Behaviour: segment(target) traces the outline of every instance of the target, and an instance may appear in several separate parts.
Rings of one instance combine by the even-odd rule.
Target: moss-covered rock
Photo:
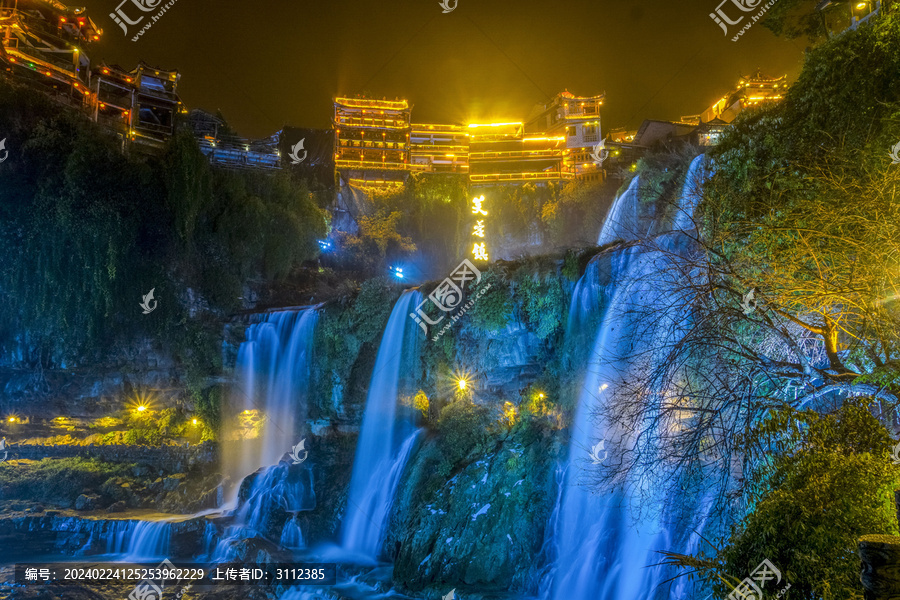
[[[425,442],[410,466],[395,503],[386,544],[387,553],[395,561],[394,580],[414,593],[430,587],[445,594],[447,588],[454,587],[464,591],[469,585],[481,592],[526,588],[533,573],[534,557],[538,555],[555,496],[554,469],[560,446],[555,436],[547,430],[536,436],[526,434],[526,427],[493,436],[485,449],[483,445],[453,463],[448,472],[441,439],[434,435]]]

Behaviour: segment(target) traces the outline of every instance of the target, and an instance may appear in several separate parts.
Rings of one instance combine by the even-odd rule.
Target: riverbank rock
[[[99,508],[100,501],[100,497],[96,495],[91,495],[81,494],[75,501],[74,505],[76,510],[85,511],[95,510]]]

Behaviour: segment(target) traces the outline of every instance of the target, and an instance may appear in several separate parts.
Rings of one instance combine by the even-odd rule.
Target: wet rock
[[[127,504],[123,501],[117,501],[111,505],[107,508],[107,512],[112,513],[118,513],[125,512],[127,508]]]
[[[82,494],[76,500],[74,504],[76,510],[96,510],[99,506],[99,496]]]
[[[184,474],[177,474],[165,478],[163,481],[163,490],[171,492],[178,488],[178,487],[187,476]]]
[[[131,468],[132,474],[136,477],[144,477],[150,475],[150,468],[144,465],[137,465]]]

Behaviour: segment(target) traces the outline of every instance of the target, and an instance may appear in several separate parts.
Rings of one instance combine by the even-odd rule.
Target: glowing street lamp
[[[147,409],[148,408],[144,405],[140,405],[135,409],[139,412],[145,412]]]
[[[464,391],[468,385],[466,380],[461,378],[459,379],[458,379],[457,383],[459,390]]]

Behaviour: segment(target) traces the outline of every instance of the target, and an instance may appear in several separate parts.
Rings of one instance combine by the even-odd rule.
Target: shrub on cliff
[[[446,405],[440,412],[437,425],[443,457],[451,466],[462,460],[480,445],[486,442],[491,421],[488,409],[477,405],[465,398],[463,398]]]
[[[791,583],[789,598],[836,600],[862,597],[857,546],[859,537],[866,534],[898,534],[893,491],[900,483],[900,469],[891,464],[888,450],[893,443],[886,429],[861,404],[847,403],[836,414],[821,416],[812,411],[799,412],[788,409],[777,412],[755,432],[757,442],[772,448],[781,447],[791,452],[776,454],[773,464],[761,466],[758,474],[761,484],[750,496],[755,510],[736,529],[720,556],[720,568],[706,573],[724,598],[730,591],[714,573],[727,575],[734,582],[744,579],[756,565],[767,559],[780,569],[786,581]]]

